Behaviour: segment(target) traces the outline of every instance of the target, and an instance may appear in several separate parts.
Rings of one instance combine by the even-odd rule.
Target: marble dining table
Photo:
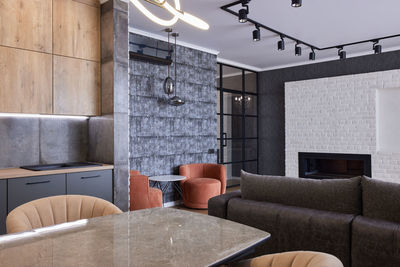
[[[69,266],[73,267],[102,266],[128,267],[137,266],[217,266],[242,255],[264,242],[270,237],[269,233],[241,224],[211,216],[170,208],[156,208],[136,211],[61,224],[21,233],[0,236],[0,266],[8,266],[17,267],[21,266],[38,267]]]

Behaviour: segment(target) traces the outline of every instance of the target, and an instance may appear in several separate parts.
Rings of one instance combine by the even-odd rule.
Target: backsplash
[[[83,161],[87,161],[88,145],[88,122],[86,118],[81,118],[31,117],[23,117],[5,116],[0,118],[0,168],[18,167],[24,165],[46,164],[64,162]]]

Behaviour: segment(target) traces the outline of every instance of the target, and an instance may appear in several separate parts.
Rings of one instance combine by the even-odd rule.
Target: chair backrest
[[[132,170],[130,172],[130,211],[147,208],[151,207],[149,196],[149,180],[147,176],[143,175],[142,175],[138,172],[140,171]]]
[[[238,263],[232,265],[232,267],[343,267],[343,265],[339,259],[332,255],[325,253],[309,251],[294,251],[292,252],[287,252],[267,255],[258,257],[253,259],[242,261]]]
[[[180,166],[180,174],[184,176],[188,179],[197,178],[213,178],[217,179],[221,181],[221,193],[224,194],[226,189],[226,168],[225,166],[221,164],[203,163],[197,163],[195,164],[189,164]]]
[[[77,195],[62,195],[60,196],[56,196],[38,199],[24,204],[11,211],[7,217],[6,223],[7,229],[7,233],[11,233],[27,231],[34,229],[82,219],[86,219],[114,214],[123,213],[120,209],[108,201],[96,197]]]

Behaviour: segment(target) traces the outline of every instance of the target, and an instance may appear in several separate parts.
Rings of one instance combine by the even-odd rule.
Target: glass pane
[[[257,161],[253,161],[249,162],[245,162],[244,170],[247,172],[254,173],[256,174],[257,172]]]
[[[216,83],[216,87],[219,88],[220,84],[220,64],[217,64],[217,72]]]
[[[246,139],[245,142],[245,159],[243,160],[256,160],[257,158],[257,139]]]
[[[217,91],[217,110],[216,108],[217,112],[218,113],[222,112],[220,110],[220,91]]]
[[[257,96],[251,95],[245,95],[245,102],[244,100],[245,106],[245,111],[246,115],[257,115]]]
[[[230,184],[229,180],[236,179],[236,180],[240,180],[240,172],[242,168],[242,163],[236,163],[234,164],[225,164],[227,172],[227,182],[228,186]]]
[[[245,74],[245,91],[248,92],[257,93],[257,74],[253,72],[246,71]]]
[[[245,133],[246,137],[257,137],[257,118],[255,117],[246,117],[245,120]]]
[[[224,158],[223,162],[234,162],[241,161],[242,159],[242,140],[224,140],[222,141],[224,146],[223,148]]]
[[[229,116],[225,115],[224,117],[223,115],[223,127],[225,135],[224,138],[241,138],[242,136],[242,117],[240,116]]]
[[[217,163],[220,164],[221,162],[221,153],[220,144],[221,144],[219,139],[218,141],[217,139]]]
[[[223,80],[223,87],[224,89],[228,89],[242,91],[242,71],[241,69],[225,66],[223,66],[222,74]]]
[[[242,114],[242,108],[243,98],[241,94],[236,94],[224,92],[223,95],[223,113],[226,114]]]
[[[217,138],[220,138],[220,115],[217,115]]]

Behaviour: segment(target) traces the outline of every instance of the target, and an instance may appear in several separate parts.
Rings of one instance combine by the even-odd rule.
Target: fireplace
[[[304,178],[325,179],[349,178],[363,175],[371,177],[371,155],[361,154],[348,154],[326,153],[311,153],[299,152],[298,156],[299,158],[299,177]]]

